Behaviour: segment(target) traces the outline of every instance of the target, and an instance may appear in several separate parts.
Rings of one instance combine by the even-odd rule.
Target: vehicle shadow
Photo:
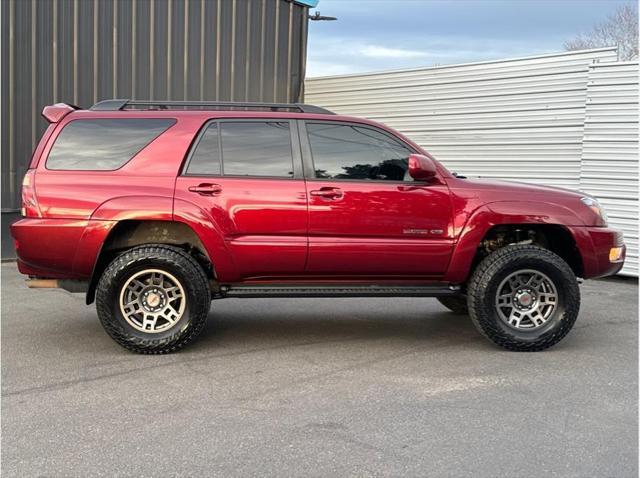
[[[214,302],[204,331],[197,341],[188,348],[193,351],[223,345],[261,346],[349,341],[376,341],[382,339],[424,344],[449,341],[453,344],[471,341],[483,341],[472,324],[468,316],[458,315],[434,305],[428,308],[420,307],[415,304],[389,303],[379,299],[373,304],[358,304],[359,299],[350,304],[346,298],[326,304],[321,300],[288,301],[283,304],[271,299],[253,301],[248,306],[246,299],[242,304],[220,307]]]

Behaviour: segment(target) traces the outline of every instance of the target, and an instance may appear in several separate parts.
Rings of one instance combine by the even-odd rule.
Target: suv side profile
[[[560,341],[573,326],[580,308],[579,280],[616,274],[624,264],[625,248],[621,232],[608,228],[605,213],[595,199],[579,192],[526,184],[469,179],[453,174],[414,142],[385,126],[368,120],[337,115],[318,107],[300,104],[159,102],[155,101],[105,100],[86,110],[61,103],[43,108],[43,115],[50,124],[36,149],[22,185],[23,218],[12,225],[20,272],[29,276],[28,285],[35,288],[59,287],[72,292],[85,292],[87,304],[96,302],[98,316],[107,333],[119,344],[134,352],[154,354],[176,351],[194,339],[203,329],[212,301],[228,297],[434,297],[455,313],[469,314],[479,332],[499,346],[516,351],[540,351]]]

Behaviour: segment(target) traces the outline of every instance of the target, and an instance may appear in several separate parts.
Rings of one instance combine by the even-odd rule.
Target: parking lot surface
[[[2,264],[2,476],[81,476],[382,476],[637,477],[638,342],[637,281],[631,280],[586,281],[582,286],[583,307],[575,328],[562,343],[543,353],[515,353],[498,350],[477,333],[468,318],[448,312],[435,299],[230,299],[212,303],[209,324],[200,340],[180,353],[167,356],[138,356],[121,349],[102,331],[93,306],[85,306],[83,295],[56,291],[29,291],[11,263]]]

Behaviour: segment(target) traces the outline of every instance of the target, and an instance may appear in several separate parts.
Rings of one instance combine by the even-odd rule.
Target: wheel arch
[[[472,268],[491,252],[511,244],[533,244],[551,251],[563,259],[570,267],[577,277],[584,277],[584,266],[582,256],[571,231],[565,226],[558,224],[523,223],[519,224],[505,224],[495,225],[488,229],[481,242],[472,262]],[[502,236],[502,244],[499,243]]]
[[[532,231],[537,233],[537,239],[544,239],[538,243],[534,238],[531,242],[551,250],[564,259],[570,266],[576,275],[582,277],[584,270],[583,259],[572,231],[578,226],[585,226],[579,217],[570,210],[562,206],[549,203],[510,201],[502,201],[484,205],[473,212],[459,234],[445,279],[451,283],[463,283],[469,278],[473,268],[483,257],[478,254],[484,240],[491,240],[493,235],[501,229],[514,232],[519,229],[523,231]],[[524,236],[521,240],[528,241],[530,237]],[[515,240],[504,245],[507,245],[520,242]]]
[[[111,261],[122,252],[137,246],[148,244],[160,244],[177,246],[189,253],[201,266],[210,280],[216,280],[216,271],[212,260],[206,247],[200,237],[188,224],[178,221],[151,219],[125,219],[117,222],[111,229],[105,239],[95,261],[86,296],[86,303],[91,304],[95,299],[95,288],[101,275]]]

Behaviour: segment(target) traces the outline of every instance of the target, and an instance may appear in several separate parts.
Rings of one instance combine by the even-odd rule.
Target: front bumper
[[[621,270],[624,264],[626,249],[622,232],[617,230],[606,227],[575,227],[572,231],[583,260],[584,278],[587,279],[604,277],[616,274]]]

